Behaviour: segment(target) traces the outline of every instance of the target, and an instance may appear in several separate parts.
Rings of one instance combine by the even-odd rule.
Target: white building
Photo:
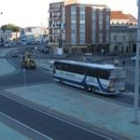
[[[48,35],[47,28],[43,27],[28,27],[24,29],[23,28],[21,35],[21,40],[25,40],[29,42],[34,41],[46,42],[48,39],[47,37],[46,39],[47,33]],[[24,31],[24,36],[23,34]]]
[[[137,22],[136,18],[129,14],[125,14],[121,11],[113,11],[111,12],[111,16],[110,25],[111,23],[110,30],[110,52],[123,53],[131,53],[136,51],[136,43],[137,27]]]
[[[6,31],[1,30],[0,33],[0,39],[1,37],[4,41],[5,42],[9,42],[12,34],[12,31],[10,30],[4,30]]]
[[[123,53],[128,53],[135,52],[136,50],[136,39],[137,27],[135,26],[131,26],[131,27],[126,25],[122,25],[116,26],[118,25],[113,25],[112,27],[111,25],[110,42],[110,52]]]

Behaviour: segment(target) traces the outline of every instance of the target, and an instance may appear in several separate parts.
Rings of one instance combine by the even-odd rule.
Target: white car
[[[5,43],[4,46],[5,47],[10,47],[10,44],[9,43]]]
[[[131,60],[136,60],[136,56],[132,56],[134,57],[131,57]],[[140,62],[140,57],[139,60]]]

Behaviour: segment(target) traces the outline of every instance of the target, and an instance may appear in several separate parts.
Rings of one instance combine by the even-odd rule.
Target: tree
[[[20,31],[21,27],[17,26],[13,24],[6,24],[8,25],[3,25],[1,28],[1,30],[5,31],[6,30],[10,30],[14,32],[16,32]]]

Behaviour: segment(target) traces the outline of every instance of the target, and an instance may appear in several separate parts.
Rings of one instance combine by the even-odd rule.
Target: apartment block
[[[74,1],[61,2],[57,3],[52,3],[50,4],[49,13],[50,13],[49,20],[49,35],[50,39],[49,43],[53,48],[54,46],[54,51],[58,47],[66,48],[71,49],[84,49],[88,51],[98,53],[103,49],[107,52],[109,51],[110,37],[110,9],[106,7],[108,6],[102,5],[78,4],[76,0],[72,0]]]

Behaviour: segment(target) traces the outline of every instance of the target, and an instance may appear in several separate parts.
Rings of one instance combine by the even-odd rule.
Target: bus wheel
[[[59,82],[62,83],[62,79],[60,77]]]
[[[92,92],[92,87],[90,86],[85,86],[85,90],[89,92]]]
[[[94,87],[92,87],[92,93],[96,94],[96,88]]]

